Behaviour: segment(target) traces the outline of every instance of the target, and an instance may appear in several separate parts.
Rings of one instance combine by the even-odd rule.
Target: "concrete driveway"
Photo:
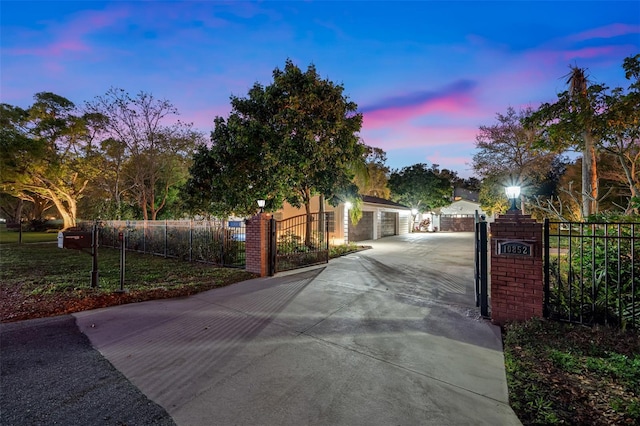
[[[499,329],[479,317],[473,298],[473,234],[436,233],[399,236],[367,243],[374,248],[337,259],[320,268],[252,280],[181,299],[153,301],[75,314],[79,327],[107,359],[147,396],[166,409],[178,425],[520,425],[508,403],[501,342]]]

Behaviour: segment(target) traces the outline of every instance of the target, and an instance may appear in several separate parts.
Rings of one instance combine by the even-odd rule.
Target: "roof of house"
[[[474,202],[478,202],[479,200],[479,193],[475,191],[468,190],[463,188],[458,188],[458,187],[454,189],[454,201],[462,200],[466,200]]]
[[[392,207],[403,210],[410,210],[410,208],[398,203],[394,202],[390,200],[372,196],[363,195],[362,198],[363,202],[366,203],[384,205]]]

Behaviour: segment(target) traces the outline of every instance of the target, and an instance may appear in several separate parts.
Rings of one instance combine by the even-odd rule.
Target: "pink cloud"
[[[427,100],[423,104],[395,107],[391,107],[387,109],[381,109],[363,114],[363,127],[370,128],[376,128],[408,121],[413,118],[429,114],[458,114],[468,110],[473,101],[471,97],[466,95],[455,95],[450,97],[431,100]]]
[[[615,56],[617,49],[618,51],[618,46],[603,46],[601,47],[590,47],[579,49],[563,51],[561,54],[564,60],[568,60],[580,58],[584,59],[589,58],[608,57]]]
[[[80,40],[68,39],[70,40],[62,40],[56,41],[44,47],[38,48],[27,48],[9,49],[9,52],[16,55],[32,55],[44,57],[58,57],[68,52],[85,52],[90,50],[89,46]]]
[[[17,55],[31,55],[43,57],[60,57],[68,53],[87,52],[92,50],[91,46],[86,43],[83,39],[103,28],[109,27],[117,23],[129,15],[128,11],[121,7],[113,9],[100,11],[84,11],[75,15],[72,21],[53,24],[45,31],[46,36],[49,41],[42,46],[36,47],[24,47],[5,50],[9,53]]]
[[[433,91],[418,91],[380,100],[371,105],[363,107],[363,127],[374,129],[409,121],[414,118],[432,114],[467,115],[469,110],[473,108],[474,100],[471,95],[477,85],[473,81],[461,80]]]
[[[571,40],[582,41],[597,38],[610,38],[624,35],[640,33],[640,25],[632,25],[616,23],[586,31],[576,34],[570,37]]]
[[[453,155],[453,156],[449,153],[444,153],[439,150],[433,153],[426,156],[428,163],[437,164],[441,167],[439,169],[446,168],[458,170],[470,164],[472,160],[472,158],[466,155],[465,156]]]
[[[429,147],[455,150],[464,149],[475,146],[475,139],[477,132],[477,127],[451,126],[427,126],[421,127],[399,126],[394,128],[390,128],[383,131],[370,131],[364,128],[362,134],[364,141],[367,145],[379,147],[387,151],[410,148],[422,148]]]

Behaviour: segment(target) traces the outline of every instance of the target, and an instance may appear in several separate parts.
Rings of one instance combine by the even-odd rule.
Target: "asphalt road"
[[[104,358],[91,344],[88,338],[79,331],[74,317],[69,315],[0,325],[0,426],[51,425],[87,426],[92,425],[176,425],[172,419],[162,407],[151,401]]]

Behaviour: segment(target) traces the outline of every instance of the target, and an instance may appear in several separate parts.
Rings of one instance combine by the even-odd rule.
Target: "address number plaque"
[[[520,241],[508,241],[504,242],[497,242],[497,254],[500,255],[533,256],[532,249],[532,244]]]

